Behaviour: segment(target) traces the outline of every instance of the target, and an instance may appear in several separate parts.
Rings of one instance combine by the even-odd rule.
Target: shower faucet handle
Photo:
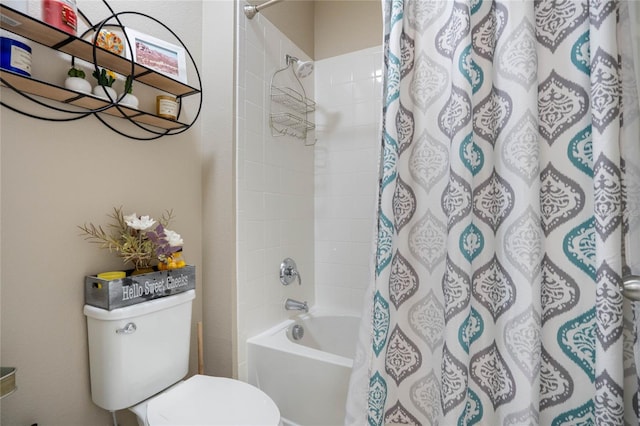
[[[297,278],[300,286],[301,284],[301,278],[300,274],[297,269],[297,266],[294,260],[290,258],[285,258],[282,262],[280,266],[280,282],[286,286],[290,284]]]

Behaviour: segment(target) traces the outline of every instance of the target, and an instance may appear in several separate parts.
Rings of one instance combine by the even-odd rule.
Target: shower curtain
[[[631,50],[629,17],[626,2],[585,0],[498,1],[484,0],[383,0],[385,27],[385,62],[379,198],[374,282],[368,291],[366,313],[351,379],[346,424],[475,425],[638,424],[637,378],[633,349],[636,332],[632,303],[622,297],[622,276],[638,272],[640,196],[638,106]]]

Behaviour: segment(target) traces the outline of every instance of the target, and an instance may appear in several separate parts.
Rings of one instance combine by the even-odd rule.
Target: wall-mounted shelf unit
[[[191,95],[201,95],[201,89],[186,84],[137,63],[96,46],[91,42],[69,34],[21,12],[0,4],[0,28],[55,50],[111,70],[124,76],[132,74],[135,81],[176,96],[178,100]],[[47,82],[1,69],[0,74],[2,84],[12,88],[17,92],[30,94],[86,109],[87,114],[105,114],[129,120],[139,127],[152,133],[151,137],[138,137],[130,136],[112,128],[119,133],[132,138],[146,140],[179,133],[188,129],[198,117],[202,103],[200,97],[200,106],[191,123],[169,120],[150,113],[124,106],[90,95],[78,92]],[[200,84],[200,77],[193,59],[187,49],[188,56],[192,62]],[[136,12],[121,12],[103,20],[103,24],[120,14]],[[161,130],[152,131],[138,124],[150,125]],[[78,115],[77,109],[69,112]],[[25,112],[29,116],[34,116]]]
[[[287,111],[275,112],[273,106],[270,116],[270,122],[274,135],[292,135],[301,138],[306,138],[307,133],[315,128],[315,125],[306,119],[307,113],[315,111],[315,102],[292,89],[288,87],[277,87],[273,86],[271,89],[271,101],[286,107]]]
[[[285,112],[281,112],[279,113],[271,113],[270,117],[272,128],[280,134],[291,134],[296,136],[305,134],[315,128],[314,124],[306,120],[300,116]]]
[[[302,113],[309,112],[313,112],[315,109],[315,101],[305,97],[296,91],[288,87],[277,87],[273,86],[271,92],[271,99],[276,102]]]
[[[281,136],[288,135],[306,140],[308,132],[315,129],[315,124],[308,120],[308,114],[315,111],[316,103],[304,95],[304,87],[293,70],[291,61],[287,55],[287,66],[275,72],[272,78],[270,89],[271,105],[269,121],[272,136]],[[291,68],[293,76],[303,92],[302,93],[284,85],[275,85],[274,80],[281,73]]]
[[[112,103],[103,99],[90,95],[74,91],[5,70],[0,70],[0,77],[17,90],[21,92],[39,96],[49,99],[83,108],[88,111],[106,108],[100,112],[113,116],[123,118],[127,117],[135,122],[154,126],[163,129],[169,130],[186,128],[189,124],[167,119],[135,109],[121,105],[108,107]]]

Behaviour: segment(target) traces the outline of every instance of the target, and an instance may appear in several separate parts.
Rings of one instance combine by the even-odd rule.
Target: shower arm
[[[264,9],[282,1],[284,0],[271,0],[266,2],[259,5],[245,5],[243,8],[244,12],[248,19],[253,19],[253,17],[263,9]]]

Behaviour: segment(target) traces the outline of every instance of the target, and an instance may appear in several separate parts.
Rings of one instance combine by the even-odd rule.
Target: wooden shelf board
[[[60,87],[43,83],[33,79],[10,72],[2,70],[0,73],[2,79],[17,90],[21,92],[39,96],[61,102],[65,102],[80,94]]]
[[[17,90],[26,93],[69,104],[90,110],[94,110],[108,105],[109,102],[93,96],[56,86],[46,82],[41,81],[15,73],[8,71],[0,70],[0,77]],[[122,118],[128,117],[134,121],[144,124],[151,125],[162,129],[173,130],[184,128],[188,126],[187,124],[177,121],[167,119],[135,109],[123,106],[118,107],[112,107],[100,112]]]
[[[43,22],[14,10],[4,5],[0,5],[0,13],[11,20],[20,23],[14,26],[6,19],[0,20],[0,27],[38,43],[63,52],[89,62],[93,62],[93,55],[94,47],[92,43],[68,34]],[[178,96],[187,96],[193,94],[200,93],[200,90],[135,63],[134,74],[141,83]],[[96,48],[96,58],[99,65],[123,75],[129,75],[131,70],[131,62],[127,59],[101,48]]]
[[[34,19],[27,15],[23,14],[1,4],[0,11],[4,18],[0,22],[0,26],[4,29],[49,47],[55,46],[74,36],[72,36],[45,23]],[[18,23],[18,25],[13,25],[6,18]]]
[[[176,121],[165,119],[164,118],[149,114],[139,115],[132,119],[138,123],[151,125],[156,127],[160,127],[169,130],[176,130],[181,129],[187,127],[187,125],[183,123]]]

